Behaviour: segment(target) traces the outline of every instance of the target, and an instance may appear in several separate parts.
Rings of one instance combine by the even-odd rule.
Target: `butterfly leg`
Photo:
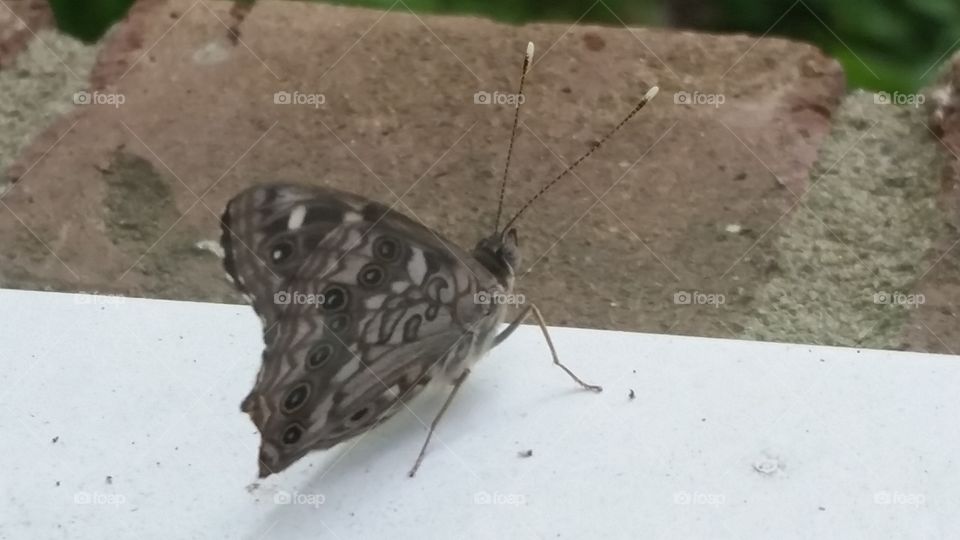
[[[520,315],[508,325],[509,326],[494,338],[494,346],[498,345],[513,333],[525,320],[528,316],[532,313],[536,319],[545,338],[551,354],[554,364],[558,366],[562,369],[576,382],[584,388],[592,391],[599,392],[603,390],[601,386],[588,384],[583,381],[560,361],[557,354],[551,339],[544,319],[541,313],[535,304],[528,303],[523,309]]]
[[[426,439],[424,442],[414,465],[407,475],[410,477],[414,477],[422,462],[425,456],[426,451],[433,434],[441,418],[444,414],[464,381],[471,371],[468,368],[458,377],[453,382],[453,387],[442,407],[432,422]]]

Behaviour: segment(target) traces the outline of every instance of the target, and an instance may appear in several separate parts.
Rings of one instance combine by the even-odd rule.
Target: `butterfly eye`
[[[362,267],[358,275],[358,281],[362,286],[370,288],[376,287],[383,283],[385,279],[386,273],[382,267],[374,263],[370,263]]]
[[[373,251],[376,257],[386,262],[394,262],[400,257],[400,246],[396,241],[388,237],[380,237],[373,243]]]
[[[338,286],[330,286],[323,293],[323,298],[322,309],[326,311],[338,311],[342,309],[347,305],[349,298],[347,291],[343,288]]]
[[[283,403],[284,411],[288,413],[292,413],[304,404],[309,396],[310,392],[310,388],[309,384],[304,382],[293,388],[287,395]]]
[[[344,314],[340,314],[330,319],[327,325],[332,331],[337,333],[341,332],[345,330],[349,324],[350,319],[348,315]]]
[[[295,444],[301,438],[303,430],[298,424],[292,424],[283,432],[282,439],[283,443],[288,445]]]
[[[280,264],[287,260],[294,253],[294,245],[288,240],[280,240],[273,245],[270,250],[270,256],[273,263]]]
[[[317,369],[323,367],[332,357],[334,353],[334,349],[333,345],[327,342],[319,342],[309,351],[307,358],[307,369]]]

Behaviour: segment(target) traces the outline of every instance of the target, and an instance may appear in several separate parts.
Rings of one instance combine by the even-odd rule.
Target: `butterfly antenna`
[[[516,102],[515,111],[512,130],[508,148],[505,166],[499,196],[497,215],[495,224],[494,233],[498,232],[500,218],[501,218],[510,162],[514,145],[519,119],[519,113],[520,107],[524,100],[523,95],[523,90],[525,79],[533,58],[535,47],[532,41],[528,43],[524,59],[523,65]]]
[[[659,90],[658,86],[654,86],[649,89],[645,95],[633,109],[613,128],[608,132],[595,144],[585,153],[564,170],[551,181],[541,188],[538,193],[525,203],[521,209],[509,220],[503,230],[509,230],[511,226],[536,200],[550,189],[560,180],[575,169],[607,140],[618,131],[651,100],[656,96]]]

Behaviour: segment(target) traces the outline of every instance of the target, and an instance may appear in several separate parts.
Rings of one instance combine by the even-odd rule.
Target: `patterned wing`
[[[276,327],[265,335],[266,347],[256,384],[241,406],[261,431],[260,472],[262,477],[284,469],[311,450],[327,448],[362,433],[388,418],[432,380],[454,378],[466,364],[465,360],[487,348],[500,317],[497,308],[474,302],[475,292],[489,290],[495,279],[470,256],[413,221],[374,202],[352,196],[351,200],[339,199],[347,207],[338,226],[328,231],[293,274],[273,286],[283,306],[276,310]],[[314,225],[306,218],[300,226],[313,231]],[[296,203],[287,212],[300,212]]]
[[[221,244],[224,250],[224,265],[228,276],[241,293],[245,294],[263,321],[266,329],[275,323],[284,305],[273,298],[300,268],[315,248],[332,230],[341,225],[343,217],[360,197],[324,188],[277,184],[249,188],[232,199],[221,217]]]

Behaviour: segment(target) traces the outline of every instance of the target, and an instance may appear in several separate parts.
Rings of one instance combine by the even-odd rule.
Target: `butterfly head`
[[[473,252],[474,257],[506,287],[511,288],[516,269],[521,265],[521,255],[516,228],[511,228],[502,232],[498,232],[479,241]]]

